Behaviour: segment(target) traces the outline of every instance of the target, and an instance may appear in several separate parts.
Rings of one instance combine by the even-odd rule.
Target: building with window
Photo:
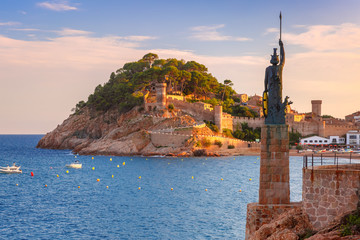
[[[326,145],[331,144],[330,139],[317,136],[312,136],[310,137],[304,138],[300,140],[300,144],[305,145]]]
[[[353,130],[349,131],[346,135],[346,141],[347,145],[352,146],[358,146],[359,148],[360,144],[360,131],[356,130]]]

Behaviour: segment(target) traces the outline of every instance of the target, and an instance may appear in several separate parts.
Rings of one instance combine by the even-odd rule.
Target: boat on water
[[[21,171],[20,166],[9,166],[5,167],[0,167],[0,173],[9,173],[7,174],[16,173],[22,173],[22,169]]]
[[[66,167],[69,168],[75,168],[79,169],[82,168],[82,163],[78,162],[80,161],[76,161],[70,164],[66,164]]]

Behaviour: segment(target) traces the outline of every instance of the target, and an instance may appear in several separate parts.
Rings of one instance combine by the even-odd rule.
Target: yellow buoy
[[[15,185],[18,186],[18,184]]]
[[[91,158],[94,159],[94,157]]]
[[[142,187],[138,187],[138,190],[142,189],[140,188]]]
[[[146,160],[148,160],[147,157]]]
[[[80,188],[80,186],[77,187]]]
[[[56,176],[59,177],[59,175]]]
[[[112,175],[112,178],[114,178],[114,175]]]
[[[173,188],[171,188],[171,191],[173,191]]]
[[[251,177],[249,180],[250,181],[252,181]]]
[[[140,179],[141,179],[141,176],[137,177]]]
[[[221,178],[221,181],[223,181],[223,178]]]
[[[47,187],[46,183],[45,186],[46,187]]]
[[[97,182],[101,181],[99,180],[101,179],[97,179]]]
[[[106,186],[107,190],[109,187],[110,186]]]
[[[116,166],[119,168],[119,165]]]
[[[208,191],[206,188],[205,191]]]
[[[77,158],[77,156],[74,157]]]
[[[92,170],[95,170],[95,167],[92,167]]]
[[[241,188],[239,191],[240,192],[242,192]]]
[[[110,161],[112,161],[112,158],[110,158]]]
[[[125,165],[125,162],[123,162],[122,165]]]
[[[66,173],[69,173],[68,169],[67,171],[66,169]]]
[[[192,176],[192,179],[194,179],[194,176]]]

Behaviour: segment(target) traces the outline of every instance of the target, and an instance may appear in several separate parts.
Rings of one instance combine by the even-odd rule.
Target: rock
[[[293,209],[284,213],[280,215],[273,221],[260,227],[254,234],[254,235],[249,238],[249,240],[261,240],[265,239],[272,240],[295,240],[299,239],[299,235],[304,234],[307,229],[312,229],[311,223],[309,221],[307,215],[303,214],[302,209]]]

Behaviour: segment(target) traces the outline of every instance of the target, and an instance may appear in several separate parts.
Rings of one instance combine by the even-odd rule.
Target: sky
[[[107,82],[111,73],[122,67],[126,62],[137,61],[149,52],[156,53],[161,59],[175,58],[187,61],[196,61],[208,67],[209,72],[221,82],[228,78],[234,82],[233,88],[239,93],[262,95],[264,88],[264,74],[274,48],[278,47],[279,33],[279,13],[282,12],[282,39],[284,43],[286,58],[283,74],[283,96],[289,96],[293,103],[292,108],[302,113],[311,111],[311,100],[322,100],[322,114],[327,114],[339,118],[360,110],[360,13],[360,1],[356,0],[294,0],[290,1],[282,0],[222,0],[145,1],[101,0],[0,0],[0,134],[43,134],[51,131],[71,114],[71,110],[81,99],[86,101],[97,85]]]

